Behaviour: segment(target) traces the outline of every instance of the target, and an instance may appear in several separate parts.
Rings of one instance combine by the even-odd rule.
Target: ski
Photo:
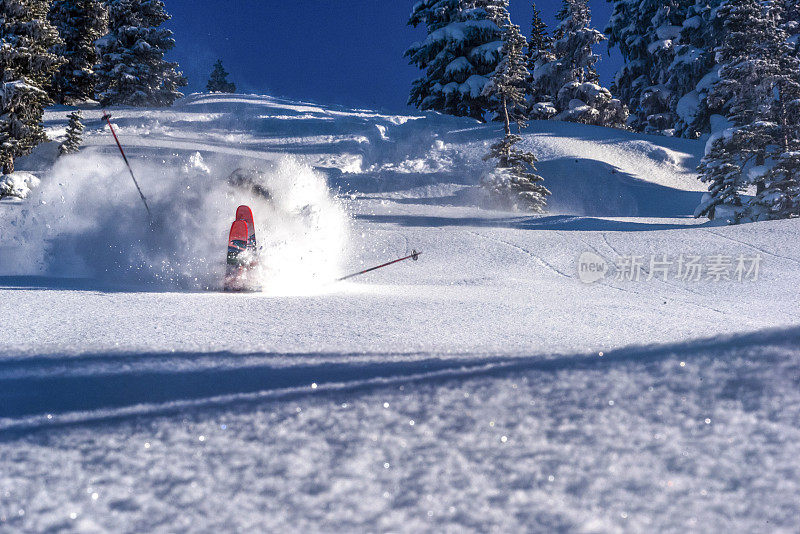
[[[252,211],[248,206],[242,205],[237,208],[234,221],[231,227],[229,235],[224,289],[228,291],[237,291],[258,290],[254,286],[250,274],[253,269],[258,264],[257,245],[255,227]]]
[[[244,288],[245,274],[248,264],[246,260],[247,246],[249,235],[249,230],[247,222],[243,220],[235,220],[232,224],[229,234],[227,256],[225,281],[224,286],[225,290],[240,290]]]
[[[256,240],[255,227],[253,215],[251,208],[245,205],[237,207],[235,219],[244,221],[248,224],[249,232],[247,242],[247,247],[255,251],[257,245]]]

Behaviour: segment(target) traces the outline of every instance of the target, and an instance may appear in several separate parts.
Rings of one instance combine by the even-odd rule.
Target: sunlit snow
[[[535,121],[522,134],[552,195],[545,216],[495,210],[477,185],[489,145],[500,136],[501,126],[436,115],[400,117],[252,95],[192,95],[169,109],[110,109],[115,126],[153,211],[155,230],[149,229],[146,214],[98,109],[83,109],[87,130],[83,150],[50,165],[47,146],[17,166],[41,179],[25,201],[0,205],[0,531],[463,532],[796,532],[800,484],[800,335],[798,219],[726,227],[690,217],[704,190],[693,171],[706,143],[553,121]],[[262,251],[258,292],[220,292],[228,228],[239,203],[252,205]],[[678,277],[677,258],[730,258],[732,269],[739,257],[760,257],[758,276],[725,279]],[[600,269],[590,284],[580,281],[578,262],[584,253],[599,264],[641,257],[644,271],[639,279]],[[225,179],[237,168],[255,170],[272,200],[228,186]],[[422,256],[339,284],[335,278],[409,254],[415,248]],[[56,107],[45,114],[51,137],[62,133],[69,109]],[[649,276],[650,259],[674,259],[667,276]]]

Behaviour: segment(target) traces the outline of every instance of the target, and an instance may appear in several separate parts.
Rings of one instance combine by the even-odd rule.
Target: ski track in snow
[[[746,246],[752,249],[770,256],[774,257],[788,260],[798,264],[800,264],[800,260],[787,256],[780,255],[775,253],[756,246],[750,243],[706,229],[703,230],[706,232],[727,240],[735,242]]]
[[[501,243],[521,252],[530,257],[540,265],[546,268],[562,277],[571,278],[571,277],[544,260],[530,251],[524,248],[510,242],[494,237],[489,236],[476,232],[468,231],[469,234],[474,235],[478,237],[496,242]]]
[[[670,287],[678,289],[685,292],[700,296],[703,294],[689,288],[670,283],[662,278],[655,277],[652,279]],[[690,305],[696,306],[724,315],[727,313],[711,306],[690,301],[683,301]],[[604,243],[619,257],[623,255],[609,242],[607,234],[604,232],[600,234]],[[649,276],[649,272],[647,268],[643,268],[643,272]]]
[[[611,244],[608,240],[607,234],[605,232],[600,234],[604,242],[608,247],[610,249],[618,256],[622,256],[622,254],[615,248]]]
[[[691,301],[680,299],[683,303],[724,315],[726,312],[706,305]],[[634,290],[613,285],[608,279],[598,282],[603,285],[617,290],[623,292],[642,295],[643,294]],[[688,288],[669,283],[660,278],[654,278],[654,280],[673,288],[696,295],[703,295],[700,293],[692,290]],[[623,255],[618,250],[614,248],[608,240],[606,233],[602,232],[600,235],[603,241],[608,248],[614,252],[618,257]],[[600,250],[585,239],[578,236],[574,236],[580,241],[599,255],[603,256]],[[646,269],[642,269],[645,274],[649,274]],[[564,236],[557,232],[562,237]]]
[[[800,220],[709,228],[690,217],[703,189],[693,174],[704,143],[539,120],[522,137],[538,153],[553,212],[538,216],[491,210],[477,187],[487,143],[500,136],[499,126],[442,116],[402,117],[253,95],[192,95],[166,110],[112,109],[113,120],[157,217],[179,223],[176,235],[154,242],[141,228],[143,210],[97,109],[86,109],[86,148],[49,171],[52,144],[18,164],[43,179],[26,203],[0,203],[0,532],[182,532],[233,531],[352,532],[797,532],[800,483],[800,311],[795,289],[800,260],[776,252],[795,249]],[[587,250],[613,261],[611,254],[766,254],[758,281],[685,283],[672,280],[602,280],[588,286],[577,279],[576,259]],[[252,203],[265,252],[262,293],[231,294],[206,290],[219,275],[232,210],[240,202]],[[270,204],[224,186],[223,179],[238,167],[256,168],[276,198]],[[412,248],[424,252],[418,262],[404,262],[347,283],[333,283],[335,277],[406,255]],[[45,114],[50,135],[61,135],[69,108],[55,107]]]

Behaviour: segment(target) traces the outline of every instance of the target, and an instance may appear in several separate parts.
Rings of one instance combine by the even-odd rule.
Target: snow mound
[[[640,153],[642,157],[650,160],[652,164],[661,165],[667,165],[677,167],[686,159],[686,155],[656,144],[652,142],[644,140],[638,140],[627,143],[627,145],[631,151]]]
[[[16,172],[11,174],[6,174],[0,175],[0,198],[7,197],[15,197],[21,199],[25,199],[30,193],[31,189],[37,187],[40,182],[38,178],[32,174],[25,172]]]
[[[330,194],[323,176],[290,157],[262,163],[258,176],[271,199],[263,198],[251,190],[232,187],[224,180],[239,162],[228,160],[205,162],[200,152],[169,160],[137,159],[132,164],[152,211],[152,224],[119,156],[90,150],[60,159],[41,188],[29,197],[28,206],[14,211],[4,224],[4,252],[0,258],[0,273],[97,278],[114,284],[155,286],[166,289],[212,289],[220,287],[224,272],[228,231],[238,205],[247,204],[253,208],[263,256],[257,277],[262,288],[268,293],[306,292],[335,278],[348,233],[348,216]]]

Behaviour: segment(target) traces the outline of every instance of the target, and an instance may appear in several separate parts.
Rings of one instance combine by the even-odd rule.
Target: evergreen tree
[[[504,29],[502,35],[503,43],[501,51],[502,58],[491,78],[484,88],[483,95],[489,98],[495,107],[494,111],[504,122],[506,135],[510,135],[510,122],[514,121],[521,125],[524,120],[526,103],[525,99],[526,81],[530,75],[526,65],[526,57],[524,53],[527,43],[518,26],[511,23],[509,14],[505,5],[491,7],[489,12],[493,21]],[[503,4],[507,4],[507,0],[502,0]]]
[[[723,43],[725,36],[722,20],[717,13],[723,0],[697,0],[694,4],[687,7],[678,44],[675,47],[675,52],[667,83],[668,89],[674,93],[675,109],[678,118],[675,125],[675,135],[690,138],[696,138],[712,129],[712,116],[726,114],[724,107],[716,107],[707,101],[709,93],[719,78],[719,67],[716,57],[716,51]]]
[[[769,86],[764,88],[763,101],[758,107],[766,120],[775,125],[773,138],[766,140],[763,146],[767,156],[772,162],[760,177],[754,172],[757,194],[749,204],[745,216],[750,220],[780,219],[800,216],[800,57],[797,40],[797,26],[797,2],[786,0],[777,2],[764,14],[767,21],[764,27],[768,40],[762,44],[762,55],[767,58],[764,62],[773,64],[762,69],[769,74]]]
[[[97,0],[55,0],[48,18],[57,29],[62,41],[53,51],[64,58],[65,62],[55,76],[51,93],[55,101],[61,104],[72,104],[94,98],[96,80],[93,66],[100,60],[94,44],[96,40],[104,35],[108,28],[108,14],[105,5]]]
[[[701,180],[709,184],[709,192],[695,215],[719,216],[720,206],[724,206],[726,216],[731,222],[798,216],[797,191],[798,185],[797,164],[800,159],[800,62],[794,45],[789,40],[783,25],[783,6],[780,2],[764,3],[757,0],[725,1],[718,10],[725,32],[725,39],[717,51],[720,80],[715,84],[708,97],[709,103],[724,102],[727,109],[727,119],[734,126],[712,138],[711,147],[700,166]],[[757,196],[743,206],[740,194],[747,186],[755,186]]]
[[[59,151],[61,155],[76,153],[79,149],[81,144],[84,127],[81,121],[82,118],[80,110],[76,110],[68,115],[69,121],[66,133],[66,139],[61,145]]]
[[[709,96],[710,101],[718,100],[726,103],[728,107],[727,118],[738,128],[766,118],[768,101],[772,96],[772,86],[774,77],[779,74],[779,68],[775,38],[769,34],[779,30],[772,19],[774,13],[768,12],[759,0],[726,0],[718,11],[725,29],[725,38],[722,44],[717,50],[716,57],[720,67],[719,75],[720,79],[714,86]],[[786,38],[782,33],[781,40]]]
[[[757,137],[763,137],[764,133],[760,128],[745,127],[737,129],[732,129],[711,138],[707,146],[706,153],[698,167],[701,181],[708,183],[708,193],[704,195],[700,205],[695,209],[695,217],[707,216],[711,219],[722,218],[737,223],[741,217],[744,203],[741,195],[748,185],[747,177],[743,172],[758,156],[759,151],[752,141],[758,141]]]
[[[2,76],[0,93],[0,162],[4,173],[9,174],[14,171],[14,158],[31,153],[35,146],[44,141],[46,137],[42,122],[44,107],[51,103],[47,93],[52,76],[61,63],[61,59],[50,50],[59,43],[58,31],[46,20],[50,2],[41,0],[0,0],[0,72]]]
[[[719,16],[719,8],[724,0],[696,0],[695,4],[688,9],[672,69],[668,85],[681,99],[678,103],[677,110],[679,117],[676,127],[676,134],[694,139],[719,127],[712,124],[714,116],[724,116],[726,112],[724,103],[717,102],[713,104],[708,101],[710,91],[719,79],[719,65],[715,54],[726,38],[723,19]],[[722,104],[721,108],[714,106]]]
[[[491,19],[487,10],[502,0],[421,0],[413,8],[408,24],[415,27],[421,24],[426,26],[428,34],[424,41],[413,44],[405,53],[411,63],[425,71],[425,75],[413,82],[408,102],[423,110],[432,110],[457,116],[467,116],[483,121],[485,114],[491,106],[482,92],[500,60],[502,47],[501,30]]]
[[[794,138],[790,143],[789,150],[778,155],[775,164],[762,177],[763,186],[761,191],[749,204],[745,216],[751,221],[800,217],[800,143]]]
[[[616,74],[615,82],[612,87],[621,100],[628,106],[631,112],[631,125],[637,130],[641,129],[639,122],[639,110],[638,102],[641,91],[649,84],[650,55],[647,49],[649,41],[646,36],[649,24],[641,19],[646,19],[648,14],[652,17],[653,13],[646,11],[640,16],[640,8],[641,0],[615,0],[611,17],[604,31],[608,36],[608,47],[618,47],[625,63]]]
[[[623,126],[627,117],[627,111],[620,101],[613,98],[610,92],[598,84],[598,77],[594,66],[599,58],[592,50],[592,46],[605,40],[604,36],[598,31],[590,27],[591,17],[587,0],[563,0],[562,8],[556,17],[560,22],[554,33],[553,59],[536,67],[533,74],[534,81],[551,100],[551,107],[558,111],[557,119],[607,126]]]
[[[723,0],[611,0],[614,4],[614,11],[605,32],[609,35],[609,47],[618,47],[625,61],[618,73],[612,89],[631,110],[630,124],[635,130],[694,138],[711,130],[712,116],[726,114],[725,109],[716,107],[720,102],[708,103],[707,96],[719,77],[715,53],[725,38],[721,20],[717,13]]]
[[[678,118],[676,112],[677,102],[676,93],[667,86],[671,74],[672,64],[688,6],[690,0],[615,0],[613,14],[605,30],[609,37],[609,47],[618,47],[625,61],[624,65],[618,72],[612,89],[630,109],[629,125],[637,130],[652,133],[673,134]]]
[[[534,164],[537,160],[533,153],[522,151],[514,146],[522,140],[521,136],[511,133],[511,120],[515,121],[520,129],[525,126],[524,110],[526,81],[529,75],[524,52],[527,43],[518,26],[511,24],[507,9],[505,0],[501,4],[490,11],[493,19],[504,28],[503,35],[502,58],[483,93],[499,106],[498,114],[503,118],[504,136],[502,140],[492,146],[490,153],[485,156],[484,160],[497,160],[496,168],[482,177],[482,184],[494,198],[511,207],[541,212],[546,204],[546,196],[551,194],[540,182],[544,179],[537,174]]]
[[[528,51],[527,57],[528,63],[528,69],[531,70],[536,66],[536,62],[543,56],[552,52],[553,40],[549,35],[547,26],[541,17],[541,12],[537,8],[534,2],[532,5],[532,28],[527,47]]]
[[[800,46],[800,0],[784,0],[782,24],[783,29],[789,37],[790,43],[794,45],[796,52]]]
[[[236,93],[236,88],[235,84],[227,80],[228,72],[226,72],[222,64],[221,60],[217,60],[214,65],[214,67],[207,85],[207,90],[211,92],[232,93]]]
[[[547,27],[541,17],[541,13],[533,3],[532,6],[532,25],[531,36],[528,41],[527,66],[529,73],[527,82],[528,102],[530,108],[529,113],[533,118],[549,119],[555,113],[555,109],[547,105],[536,106],[537,104],[546,103],[553,100],[552,96],[546,94],[540,83],[534,78],[533,74],[537,68],[554,60],[552,49],[554,40],[549,36]]]
[[[108,0],[109,18],[109,33],[95,42],[102,58],[96,69],[98,78],[97,91],[102,105],[169,106],[183,95],[177,89],[188,84],[182,74],[176,70],[179,65],[164,60],[164,54],[175,46],[172,32],[160,26],[170,19],[161,0]]]
[[[554,45],[554,53],[560,60],[564,69],[568,71],[571,80],[595,83],[599,80],[594,66],[600,57],[592,51],[592,46],[606,40],[602,33],[591,27],[591,15],[587,0],[562,0],[562,6],[556,17],[559,23],[554,33],[555,40]]]

